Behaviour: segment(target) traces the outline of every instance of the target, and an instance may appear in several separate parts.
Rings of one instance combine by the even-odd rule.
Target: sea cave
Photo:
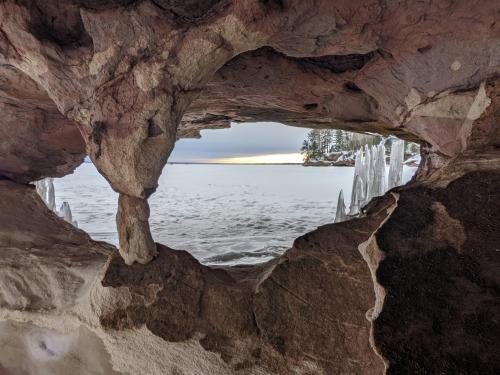
[[[0,3],[0,262],[0,374],[244,374],[496,374],[500,373],[500,3],[488,0],[470,1],[270,0],[6,0]],[[354,216],[331,221],[297,237],[289,249],[260,264],[219,266],[198,260],[188,250],[155,241],[150,205],[161,182],[160,177],[178,140],[200,137],[202,131],[248,122],[271,122],[312,129],[334,129],[392,137],[420,145],[420,163],[412,180],[401,186],[390,185],[384,194],[361,199]],[[39,195],[49,194],[44,179],[70,175],[88,158],[117,196],[116,222],[117,244],[97,240],[77,227],[65,205],[58,216]]]

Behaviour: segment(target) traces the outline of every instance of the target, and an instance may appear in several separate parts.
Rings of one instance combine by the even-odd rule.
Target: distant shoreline
[[[265,165],[270,165],[268,166],[277,165],[285,165],[311,167],[318,167],[333,166],[342,167],[346,165],[318,165],[299,163],[232,163],[210,162],[167,162],[167,164],[172,165]],[[89,161],[85,160],[84,163],[91,164],[93,163],[89,160]]]
[[[304,165],[301,163],[230,163],[210,162],[167,162],[167,164],[178,165]]]

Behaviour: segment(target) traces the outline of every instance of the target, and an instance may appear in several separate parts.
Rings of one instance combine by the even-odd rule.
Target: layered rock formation
[[[65,1],[7,1],[0,3],[0,180],[0,247],[2,254],[0,307],[2,317],[58,328],[61,318],[73,331],[82,325],[95,332],[110,355],[109,360],[116,372],[145,373],[382,373],[444,373],[499,373],[497,354],[499,332],[498,195],[496,191],[500,166],[499,96],[500,46],[499,6],[495,1],[374,2],[366,0],[335,1],[194,0],[186,1]],[[198,137],[200,129],[227,127],[231,121],[276,121],[295,126],[320,127],[392,134],[423,143],[423,161],[411,187],[391,192],[367,209],[366,218],[324,227],[297,240],[295,246],[281,258],[263,267],[216,270],[202,266],[187,254],[155,244],[149,229],[147,199],[157,187],[158,178],[178,137]],[[121,258],[109,245],[98,243],[53,215],[26,184],[34,180],[71,174],[87,154],[120,196],[117,220]],[[370,335],[364,312],[373,324]]]

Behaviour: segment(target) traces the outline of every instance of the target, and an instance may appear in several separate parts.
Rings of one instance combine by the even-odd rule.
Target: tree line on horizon
[[[311,129],[304,140],[301,148],[301,152],[306,163],[311,160],[325,160],[329,154],[344,152],[350,154],[354,154],[357,150],[366,145],[377,145],[382,141],[382,137],[378,135],[365,134],[350,132],[338,129],[337,130],[327,129]],[[410,154],[418,153],[418,145],[414,143],[405,142],[405,149]],[[393,139],[389,138],[386,144],[389,150]]]
[[[310,160],[324,160],[330,154],[340,152],[353,152],[366,144],[371,145],[376,145],[383,139],[379,136],[354,133],[338,129],[339,130],[325,129],[312,129],[307,135],[301,147],[301,152],[304,157],[304,162],[308,162]]]

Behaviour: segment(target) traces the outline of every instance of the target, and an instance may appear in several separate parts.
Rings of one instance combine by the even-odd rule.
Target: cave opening
[[[323,156],[313,155],[314,161],[303,147],[312,134],[325,138],[325,132],[275,123],[244,123],[220,130],[204,130],[201,139],[179,139],[176,146],[160,178],[158,190],[149,198],[151,232],[156,242],[189,252],[204,264],[222,266],[262,263],[279,256],[292,246],[296,238],[321,226],[335,221],[338,204],[338,195],[342,191],[349,209],[355,170],[355,154],[365,143],[378,144],[382,138],[375,136],[358,136],[353,133],[332,130],[327,152]],[[117,208],[117,195],[88,159],[73,174],[55,180],[56,198],[55,206],[59,207],[64,201],[70,202],[74,221],[95,239],[118,245],[115,217]],[[416,145],[408,145],[413,152],[406,153],[402,184],[409,181],[417,169],[418,158]],[[344,146],[334,145],[342,141]],[[389,154],[390,145],[386,145]]]
[[[500,261],[499,252],[500,194],[500,86],[499,1],[418,2],[237,0],[0,1],[0,109],[0,320],[35,325],[0,324],[0,340],[5,348],[0,356],[0,373],[76,373],[85,372],[137,374],[399,374],[403,373],[500,374]],[[422,161],[412,183],[386,193],[382,182],[388,156],[381,145],[355,154],[353,189],[364,208],[360,218],[350,220],[349,187],[341,194],[330,180],[325,185],[325,198],[315,190],[300,188],[325,176],[338,182],[334,171],[349,171],[352,166],[325,167],[330,161],[309,143],[304,146],[310,167],[278,165],[169,164],[161,175],[177,139],[197,136],[202,129],[222,129],[234,122],[267,121],[314,128],[329,127],[394,136],[422,143]],[[205,236],[206,244],[219,250],[228,244],[214,237],[255,238],[284,218],[278,238],[291,232],[290,213],[297,215],[302,223],[325,199],[326,225],[293,233],[294,247],[269,262],[240,267],[207,267],[183,249],[191,250],[188,241]],[[75,171],[74,192],[80,204],[65,196],[48,182],[34,188],[32,181],[69,175],[81,164],[88,154],[104,180],[89,163]],[[103,345],[82,333],[75,349],[93,347],[100,354],[61,349],[81,326],[95,333]],[[83,230],[90,221],[103,240],[110,233],[119,238],[119,247],[93,239],[67,222],[75,220]],[[273,204],[300,189],[302,208],[286,202],[281,212]],[[178,244],[167,233],[160,239],[156,228],[173,228]],[[263,181],[280,187],[268,201],[258,194],[273,191]],[[268,151],[258,155],[231,155],[226,158],[270,158]],[[370,179],[373,160],[377,160],[377,184]],[[222,265],[224,258],[202,259],[202,263]],[[353,161],[339,150],[334,161]],[[300,177],[278,172],[299,169]],[[98,196],[99,185],[112,203]],[[237,211],[251,220],[238,222]],[[63,370],[51,365],[58,356]],[[170,205],[155,204],[162,195]],[[258,198],[241,199],[244,191]],[[49,197],[47,206],[36,192]],[[241,233],[231,233],[238,223]],[[335,207],[346,207],[342,216]]]

